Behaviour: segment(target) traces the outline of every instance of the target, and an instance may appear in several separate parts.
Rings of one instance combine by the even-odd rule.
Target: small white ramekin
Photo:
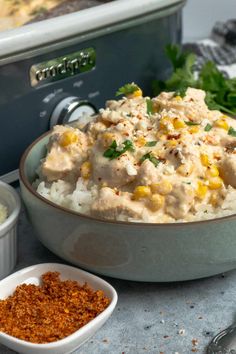
[[[64,264],[50,263],[44,263],[31,266],[20,270],[10,275],[0,282],[0,299],[5,299],[9,296],[12,295],[17,286],[24,283],[38,285],[41,283],[41,275],[49,271],[60,273],[60,277],[62,281],[69,279],[79,282],[81,284],[87,283],[93,290],[102,290],[106,296],[110,299],[110,303],[106,309],[96,317],[79,329],[70,335],[60,340],[53,342],[42,344],[33,343],[14,337],[3,332],[0,332],[0,343],[19,353],[26,354],[68,354],[73,352],[94,335],[108,319],[114,311],[118,297],[115,289],[111,285],[101,278],[75,267],[69,266]]]
[[[0,279],[4,278],[11,273],[15,266],[17,257],[17,223],[20,211],[21,204],[20,199],[17,193],[13,187],[4,182],[0,181],[0,202],[7,207],[8,212],[8,216],[6,220],[0,225]]]

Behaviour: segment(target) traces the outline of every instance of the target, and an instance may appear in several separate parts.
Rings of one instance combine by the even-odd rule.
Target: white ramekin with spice
[[[15,267],[17,254],[17,224],[20,211],[21,204],[20,199],[15,189],[8,184],[4,182],[0,181],[0,279],[6,277],[13,269]]]

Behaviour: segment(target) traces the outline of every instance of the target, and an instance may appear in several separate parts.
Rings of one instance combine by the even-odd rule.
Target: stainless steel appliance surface
[[[69,14],[41,21],[10,30],[0,32],[0,121],[1,125],[0,134],[0,178],[7,182],[11,182],[18,178],[18,166],[20,157],[27,146],[35,139],[54,125],[65,123],[79,117],[84,113],[92,114],[102,107],[107,99],[114,97],[117,89],[128,82],[135,82],[142,87],[146,95],[151,95],[151,83],[154,78],[163,78],[167,76],[170,69],[169,63],[165,57],[164,48],[168,43],[181,43],[181,17],[184,0],[116,0]]]

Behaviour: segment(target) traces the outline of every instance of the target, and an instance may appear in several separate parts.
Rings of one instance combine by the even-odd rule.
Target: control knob
[[[51,116],[50,123],[50,129],[55,125],[60,124],[67,124],[72,122],[79,119],[79,123],[83,126],[83,122],[87,122],[92,120],[97,111],[96,107],[92,104],[90,102],[79,99],[78,97],[71,96],[65,98],[58,103]]]

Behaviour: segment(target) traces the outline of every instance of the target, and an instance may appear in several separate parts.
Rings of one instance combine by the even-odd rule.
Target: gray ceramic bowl
[[[46,151],[45,145],[48,141],[48,133],[35,141],[25,152],[20,162],[20,179],[22,196],[27,209],[30,220],[34,227],[41,242],[53,252],[62,258],[82,268],[101,274],[113,277],[138,281],[156,281],[161,282],[187,280],[210,276],[236,268],[236,215],[220,218],[213,220],[198,222],[166,224],[151,224],[104,221],[77,213],[58,206],[50,202],[36,193],[31,185],[35,178],[35,171]]]

